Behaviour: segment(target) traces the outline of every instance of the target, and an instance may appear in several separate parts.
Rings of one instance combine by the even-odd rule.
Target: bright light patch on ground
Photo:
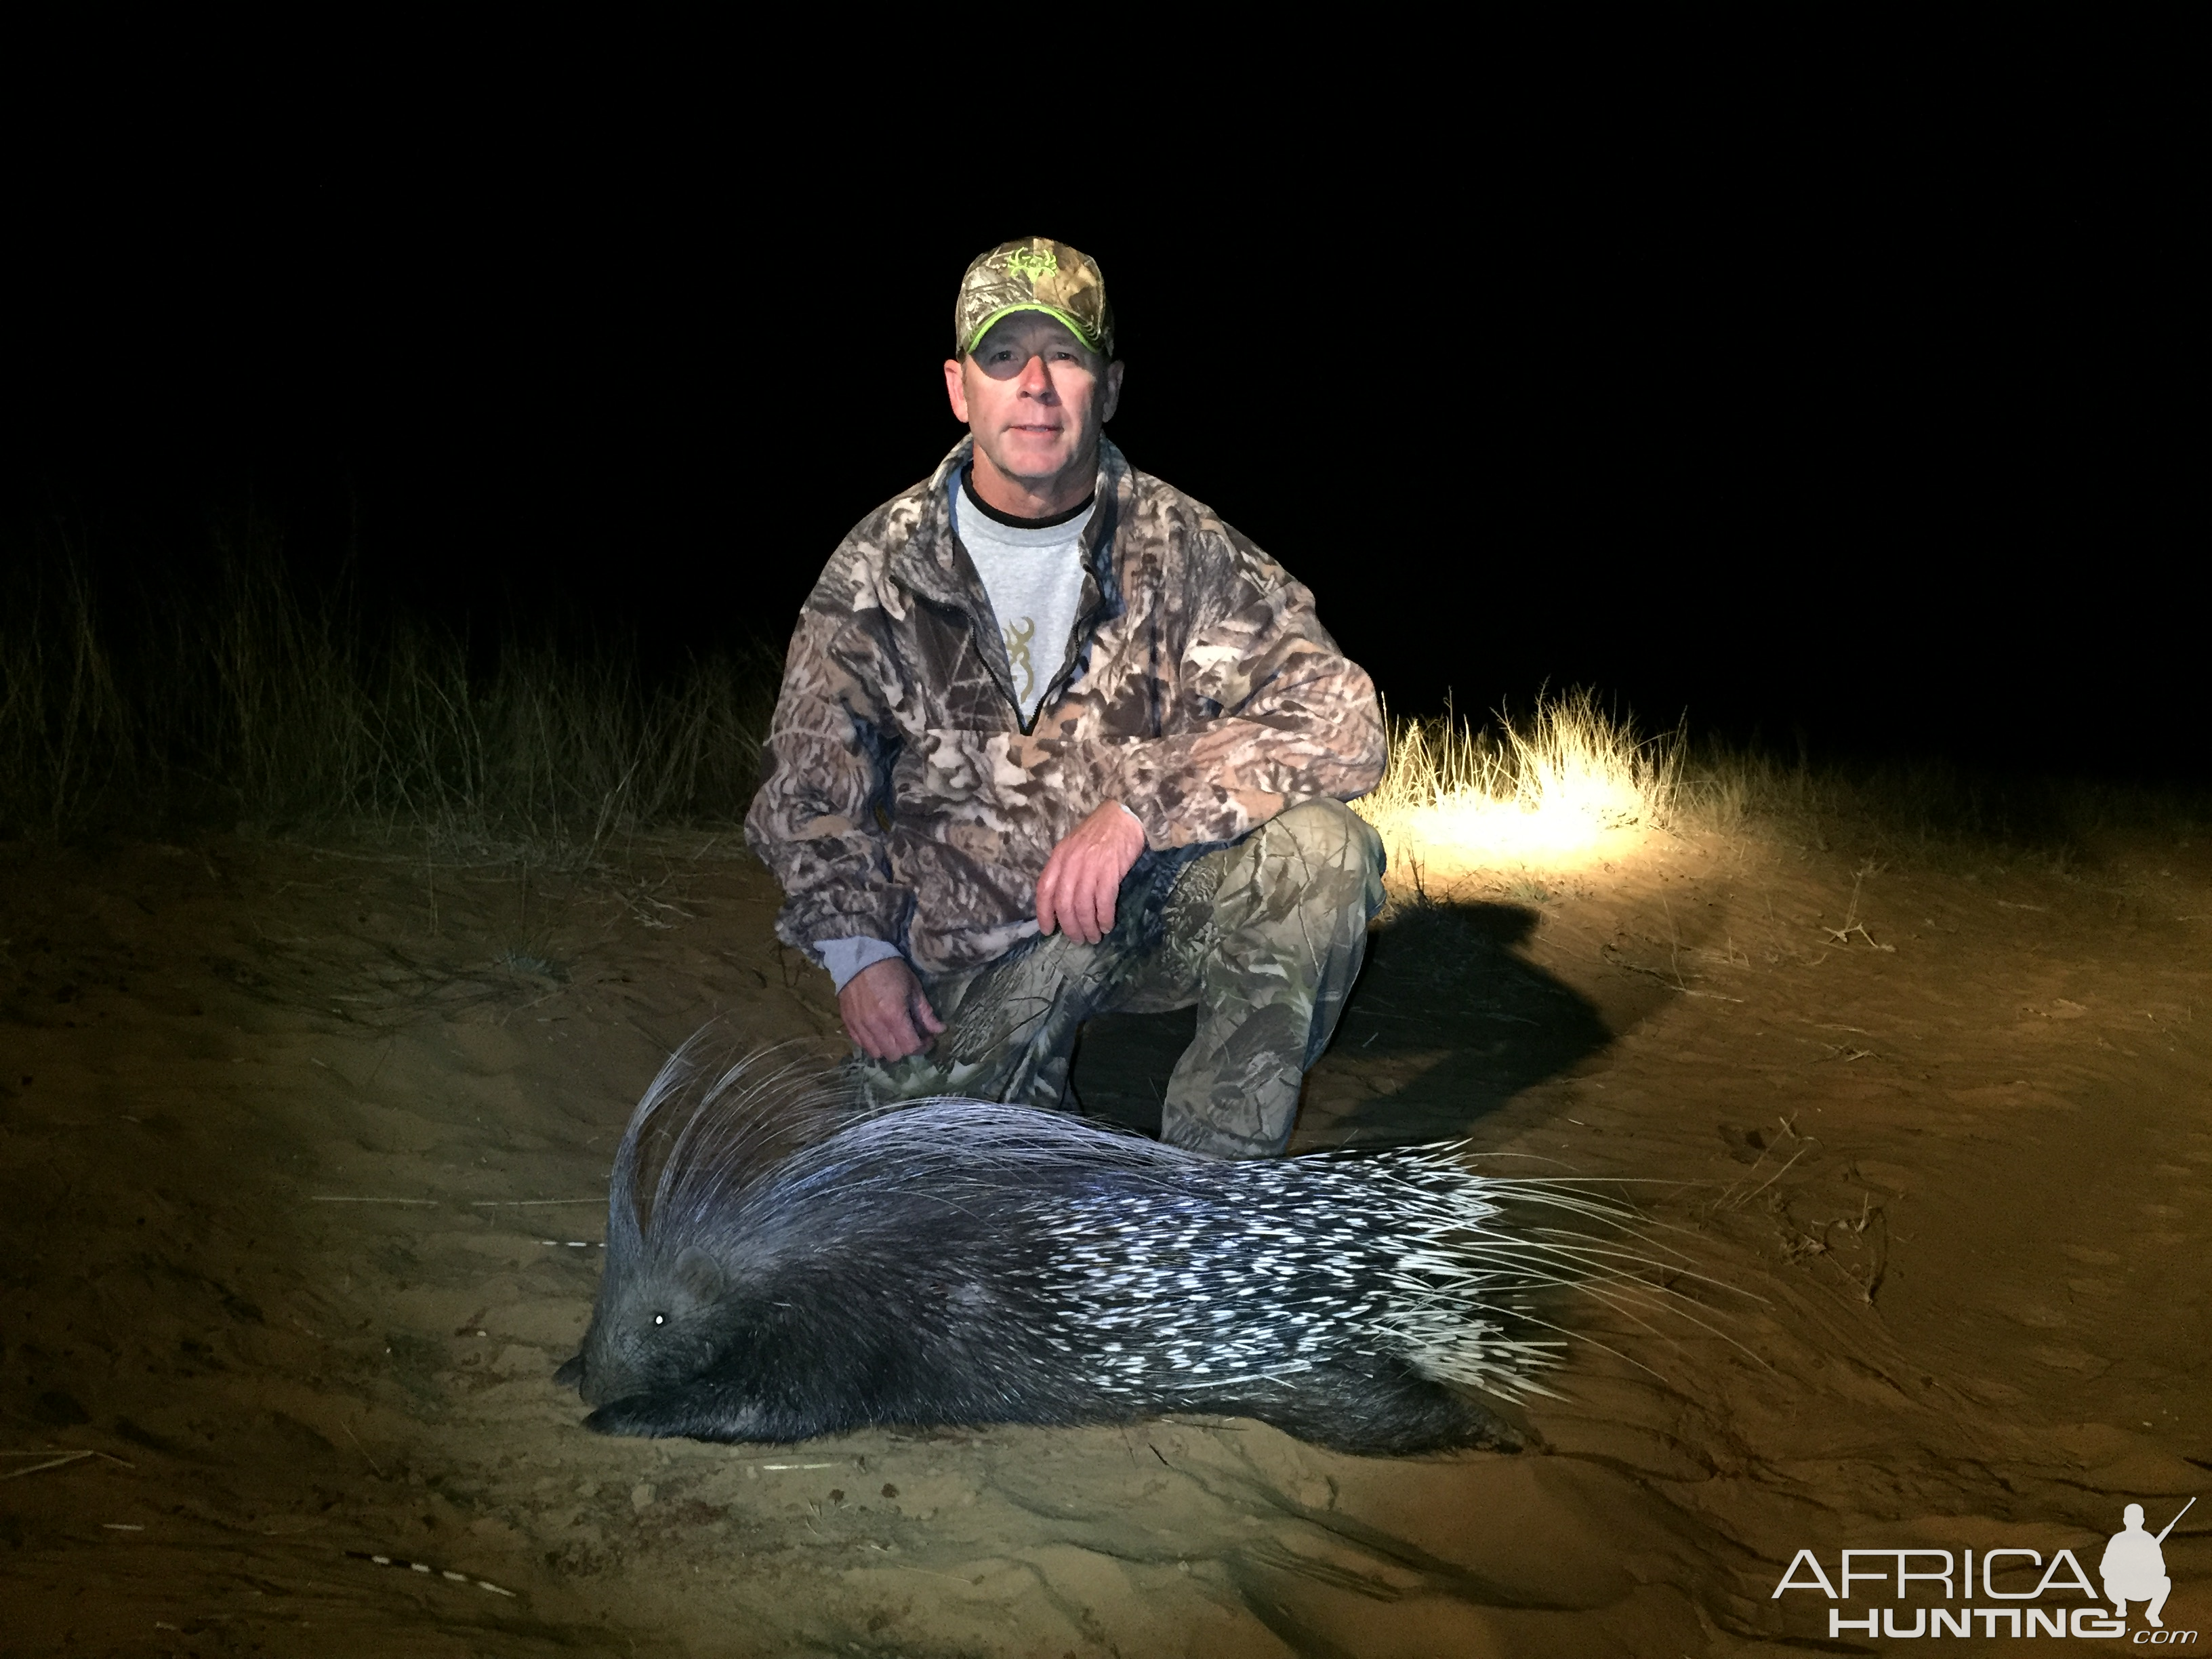
[[[1453,718],[1395,723],[1386,776],[1376,790],[1352,805],[1383,836],[1395,874],[1423,878],[1484,871],[1561,872],[1626,854],[1668,816],[1675,795],[1681,745],[1675,738],[1639,739],[1628,724],[1602,711],[1588,692],[1540,702],[1532,717],[1479,731]]]

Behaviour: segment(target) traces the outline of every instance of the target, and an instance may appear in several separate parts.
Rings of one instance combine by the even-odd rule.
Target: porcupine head
[[[668,1260],[641,1259],[619,1275],[615,1273],[611,1240],[609,1267],[580,1353],[558,1373],[562,1381],[575,1382],[585,1402],[593,1407],[680,1385],[708,1369],[720,1345],[715,1316],[726,1282],[724,1270],[710,1254],[696,1245],[686,1246]]]
[[[604,1275],[580,1352],[556,1371],[556,1381],[578,1387],[584,1402],[594,1407],[681,1385],[705,1372],[732,1335],[728,1302],[733,1286],[732,1272],[702,1239],[711,1242],[712,1231],[695,1224],[730,1202],[727,1193],[695,1192],[685,1177],[712,1164],[684,1133],[672,1148],[653,1200],[650,1229],[641,1226],[636,1200],[640,1141],[653,1115],[692,1076],[680,1050],[646,1092],[617,1149],[611,1177]]]

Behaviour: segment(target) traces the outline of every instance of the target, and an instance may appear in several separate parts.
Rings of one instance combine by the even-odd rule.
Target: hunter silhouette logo
[[[1006,266],[1010,274],[1028,281],[1033,288],[1038,278],[1055,273],[1059,266],[1056,254],[1049,249],[1023,248],[1016,250],[1006,257]]]
[[[2148,1601],[2143,1616],[2149,1626],[2163,1629],[2161,1613],[2172,1585],[2162,1557],[2162,1542],[2196,1500],[2193,1497],[2156,1536],[2143,1532],[2144,1510],[2142,1505],[2130,1503],[2124,1511],[2124,1530],[2112,1536],[2099,1567],[2106,1597],[2112,1602],[2117,1617],[2124,1620],[2130,1601]]]
[[[2143,1602],[2142,1626],[2132,1633],[2130,1645],[2194,1645],[2198,1632],[2167,1629],[2161,1616],[2172,1586],[2161,1551],[2165,1540],[2197,1500],[2192,1496],[2155,1535],[2146,1530],[2143,1505],[2125,1505],[2121,1532],[2112,1534],[2097,1565],[2101,1595],[2074,1550],[2062,1547],[2048,1556],[2029,1547],[1950,1550],[1929,1547],[1844,1549],[1833,1578],[1812,1549],[1799,1549],[1771,1594],[1776,1600],[1792,1590],[1814,1592],[1832,1602],[1872,1601],[1863,1617],[1850,1617],[1844,1607],[1829,1607],[1826,1635],[1832,1640],[1851,1634],[1892,1638],[1950,1636],[2127,1638],[2129,1604]]]

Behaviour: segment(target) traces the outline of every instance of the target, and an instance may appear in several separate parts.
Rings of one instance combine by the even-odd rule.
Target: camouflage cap
[[[1019,311],[1042,311],[1062,322],[1087,346],[1109,359],[1114,355],[1114,323],[1101,270],[1092,258],[1068,245],[1036,236],[1005,243],[975,258],[963,276],[956,307],[956,356],[971,352],[988,329],[1005,315]]]

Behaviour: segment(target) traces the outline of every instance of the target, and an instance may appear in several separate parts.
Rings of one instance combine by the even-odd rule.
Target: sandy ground
[[[1179,1420],[1101,1431],[878,1433],[781,1449],[602,1440],[549,1376],[580,1334],[597,1279],[607,1158],[631,1102],[669,1047],[716,1015],[743,1041],[837,1046],[828,981],[774,944],[771,883],[728,838],[634,843],[583,872],[235,841],[66,853],[0,848],[0,1649],[9,1653],[1145,1655],[1707,1655],[1827,1649],[1825,1597],[1771,1591],[1801,1547],[1836,1573],[1841,1548],[2072,1548],[2091,1570],[2125,1502],[2143,1502],[2154,1528],[2212,1481],[2205,1341],[2212,853],[2152,838],[2102,845],[2071,870],[1965,860],[1867,874],[1847,856],[1749,838],[1678,839],[1565,880],[1468,883],[1458,907],[1413,907],[1383,934],[1338,1042],[1310,1081],[1301,1144],[1466,1134],[1496,1166],[1633,1178],[1655,1229],[1721,1285],[1650,1332],[1576,1304],[1563,1316],[1592,1337],[1525,1420],[1540,1449],[1390,1462],[1334,1456],[1246,1421]],[[1139,1121],[1177,1040],[1164,1016],[1094,1030],[1077,1076],[1094,1107]],[[2212,1627],[2212,1503],[2167,1539],[2172,1628]]]

